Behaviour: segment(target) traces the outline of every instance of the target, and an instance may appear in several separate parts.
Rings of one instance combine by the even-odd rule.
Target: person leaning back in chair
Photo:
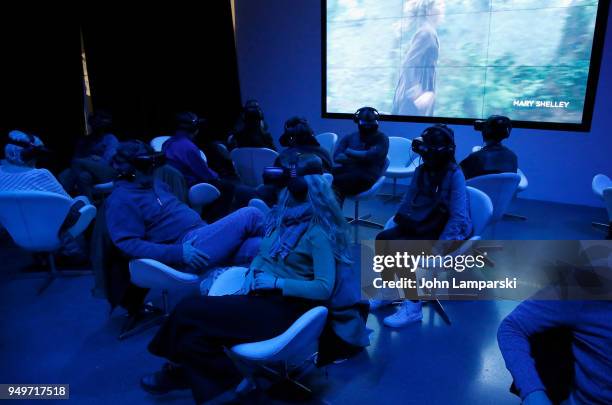
[[[335,166],[332,173],[334,177],[333,185],[341,201],[347,196],[352,196],[363,192],[371,188],[374,183],[379,179],[385,169],[386,159],[389,147],[389,141],[387,136],[378,130],[379,126],[378,121],[379,114],[377,110],[371,107],[362,107],[354,114],[354,121],[358,126],[358,131],[343,137],[338,143],[334,152],[334,160]]]
[[[360,316],[348,316],[348,312],[335,313],[333,305],[328,305],[346,284],[337,277],[343,265],[350,263],[347,225],[330,185],[324,178],[320,159],[312,155],[302,157],[293,170],[285,171],[279,168],[272,168],[287,181],[278,203],[267,219],[267,229],[258,256],[253,260],[238,292],[233,295],[189,297],[179,303],[148,346],[150,352],[169,360],[161,371],[145,376],[141,381],[142,388],[153,394],[162,394],[179,389],[192,389],[197,404],[210,399],[239,383],[242,377],[222,349],[236,344],[270,339],[283,333],[303,314],[313,307],[323,305],[329,307],[328,323],[341,341],[333,352],[339,351],[347,344],[362,347],[368,344],[361,339],[366,334],[365,321],[360,321]],[[347,333],[342,339],[340,330]]]
[[[417,167],[408,190],[404,196],[394,219],[395,226],[378,234],[376,240],[467,240],[472,234],[472,224],[469,214],[467,190],[464,175],[455,161],[454,131],[445,125],[435,125],[426,129],[421,136],[412,141],[413,151],[422,157],[423,163]],[[384,325],[391,327],[399,327],[422,319],[421,301],[404,300],[395,314],[384,318]],[[391,301],[371,300],[372,311]]]
[[[188,272],[199,273],[216,266],[227,264],[248,264],[257,253],[264,229],[263,214],[255,208],[243,208],[211,224],[202,221],[199,215],[171,194],[164,182],[153,180],[153,170],[163,163],[163,154],[156,154],[150,146],[140,141],[129,141],[121,143],[113,160],[113,165],[119,174],[113,191],[106,201],[106,214],[108,230],[112,241],[129,259],[146,258],[153,259]]]
[[[474,128],[482,133],[484,145],[481,149],[472,153],[460,163],[462,169],[466,179],[470,179],[476,177],[489,174],[506,173],[516,173],[518,169],[518,160],[516,154],[508,148],[502,144],[503,140],[509,137],[512,130],[512,124],[510,119],[504,116],[492,115],[485,121],[479,120],[475,121]]]

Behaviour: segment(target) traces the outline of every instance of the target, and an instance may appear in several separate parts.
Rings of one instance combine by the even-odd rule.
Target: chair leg
[[[46,279],[42,286],[41,286],[37,292],[37,295],[41,295],[53,282],[58,276],[58,272],[56,267],[55,260],[53,253],[49,253],[48,255],[49,267],[49,274],[48,274]]]
[[[357,226],[362,225],[370,227],[377,229],[384,229],[384,225],[378,223],[373,221],[369,221],[368,219],[371,218],[371,214],[366,214],[362,216],[359,216],[359,201],[355,201],[355,206],[354,217],[346,217],[348,224]]]
[[[130,317],[124,324],[118,338],[120,341],[136,335],[156,326],[164,322],[169,317],[168,290],[162,290],[162,313],[146,321],[139,324],[137,317]]]
[[[451,325],[451,321],[449,315],[448,315],[440,301],[436,298],[435,300],[431,301],[432,305],[433,305],[435,310],[448,325]]]

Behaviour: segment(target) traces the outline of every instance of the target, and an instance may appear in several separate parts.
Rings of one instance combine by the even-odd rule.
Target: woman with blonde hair
[[[445,9],[445,0],[410,0],[405,3],[404,16],[408,17],[413,19],[416,30],[413,36],[403,61],[400,76],[395,93],[392,110],[392,115],[423,116],[433,116],[436,96],[436,84],[437,66],[440,48],[437,27],[443,20]]]
[[[304,313],[315,306],[328,305],[336,291],[337,268],[350,262],[347,225],[329,184],[323,176],[321,159],[313,155],[300,155],[294,167],[279,174],[286,179],[286,186],[281,193],[278,205],[268,214],[266,235],[262,241],[259,254],[250,265],[241,290],[236,295],[195,297],[182,300],[149,345],[149,350],[154,354],[171,360],[159,372],[142,377],[141,386],[147,391],[158,395],[177,389],[192,389],[197,402],[209,399],[237,384],[241,378],[222,349],[239,343],[267,340],[282,333]]]

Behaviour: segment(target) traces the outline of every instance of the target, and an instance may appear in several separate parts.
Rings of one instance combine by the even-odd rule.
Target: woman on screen
[[[445,5],[444,0],[408,0],[405,6],[405,15],[412,17],[416,27],[416,31],[412,38],[403,63],[393,102],[392,115],[422,116],[433,116],[436,94],[436,67],[439,55],[439,41],[437,33],[437,27],[441,22],[444,15]]]

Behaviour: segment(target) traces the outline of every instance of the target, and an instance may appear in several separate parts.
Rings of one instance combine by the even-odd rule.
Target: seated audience
[[[60,174],[60,181],[68,192],[73,192],[88,197],[91,201],[93,198],[93,186],[100,183],[104,183],[112,181],[116,175],[114,170],[111,165],[111,161],[116,151],[118,144],[118,140],[112,133],[112,117],[108,112],[100,111],[89,117],[89,122],[92,132],[90,135],[83,138],[77,143],[74,158],[69,169]]]
[[[232,134],[228,138],[228,148],[230,149],[246,147],[265,148],[276,150],[271,134],[267,130],[267,124],[265,123],[263,111],[256,100],[248,100],[245,104],[244,108],[238,123]]]
[[[321,147],[314,135],[314,133],[307,120],[301,117],[293,117],[285,122],[285,129],[279,140],[280,144],[285,147],[279,154],[275,162],[275,166],[282,167],[289,167],[290,163],[294,160],[295,156],[302,154],[312,154],[318,156],[322,162],[324,172],[332,172],[332,160],[328,151]]]
[[[257,252],[263,233],[263,215],[255,208],[243,208],[211,224],[204,223],[198,214],[176,198],[161,181],[153,179],[153,170],[160,163],[160,154],[155,154],[150,146],[138,141],[130,141],[121,144],[113,161],[114,166],[119,174],[113,192],[106,200],[106,219],[111,240],[128,258],[150,258],[185,271],[200,273],[206,269],[225,264],[240,264],[249,263]]]
[[[522,303],[509,315],[503,320],[498,332],[498,343],[507,367],[511,374],[523,404],[552,404],[547,394],[547,388],[544,384],[540,369],[534,360],[530,339],[536,335],[557,329],[565,329],[572,333],[573,381],[570,392],[570,397],[562,404],[597,404],[612,403],[612,325],[610,321],[612,314],[612,301],[551,301],[529,300]]]
[[[467,190],[464,176],[455,161],[455,144],[453,130],[444,125],[435,125],[425,130],[420,138],[413,140],[413,150],[422,157],[423,163],[416,169],[408,190],[404,196],[394,219],[396,226],[378,233],[376,240],[465,240],[471,236],[472,226],[469,214]],[[421,302],[405,300],[395,314],[383,319],[386,326],[399,327],[411,322],[422,320]],[[374,309],[390,302],[384,301],[373,301],[370,306]]]
[[[346,196],[356,195],[369,189],[380,177],[385,169],[389,143],[387,136],[378,130],[378,111],[371,107],[362,107],[355,113],[354,122],[358,124],[358,132],[347,135],[340,139],[334,152],[334,161],[336,165],[332,172],[334,179],[333,185],[341,200]]]
[[[480,150],[473,152],[460,163],[463,172],[466,179],[489,174],[506,173],[516,173],[518,169],[518,160],[516,154],[502,144],[503,140],[509,137],[512,129],[512,125],[509,118],[502,116],[492,115],[485,121],[476,121],[475,128],[482,132],[484,145]]]
[[[283,333],[304,313],[315,306],[326,305],[334,290],[338,263],[349,263],[347,226],[339,206],[327,181],[321,176],[322,166],[318,158],[309,156],[307,161],[301,160],[296,168],[297,175],[289,179],[276,207],[268,217],[266,234],[258,254],[251,264],[240,292],[233,295],[192,297],[180,302],[148,346],[151,353],[169,360],[161,371],[142,377],[141,386],[150,393],[161,394],[174,390],[192,388],[197,403],[209,399],[239,383],[241,378],[222,348],[244,342],[266,340]]]
[[[189,187],[199,183],[208,183],[213,185],[220,191],[221,195],[209,208],[207,219],[212,221],[226,215],[230,210],[234,196],[235,186],[229,181],[223,180],[215,171],[211,169],[201,155],[201,150],[195,145],[195,140],[200,131],[200,126],[204,120],[199,118],[196,114],[189,112],[183,112],[176,115],[176,129],[174,135],[164,143],[162,148],[168,163],[174,167],[182,173]]]

